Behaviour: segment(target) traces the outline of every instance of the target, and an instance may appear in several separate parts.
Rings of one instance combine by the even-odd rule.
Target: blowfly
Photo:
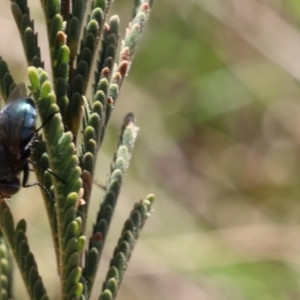
[[[29,159],[31,146],[36,136],[36,122],[37,114],[35,104],[32,98],[26,96],[26,86],[22,83],[16,86],[9,95],[7,104],[4,107],[0,112],[0,198],[8,198],[18,192],[21,184],[19,177],[21,172],[23,172],[22,186],[27,187],[38,184],[37,182],[30,184],[27,183],[29,175]]]

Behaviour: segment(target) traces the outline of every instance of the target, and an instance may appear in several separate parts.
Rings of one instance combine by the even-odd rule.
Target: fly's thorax
[[[0,112],[0,140],[5,146],[7,151],[12,154],[16,155],[20,149],[21,152],[27,150],[30,146],[35,136],[36,126],[36,119],[37,115],[35,106],[34,101],[30,98],[21,98],[8,103]]]
[[[23,126],[22,139],[26,140],[27,139],[33,140],[32,139],[35,133],[36,127],[36,119],[37,117],[35,105],[32,99],[30,98],[26,98],[26,103],[22,103],[24,111],[26,111],[26,115],[24,117],[24,122]]]
[[[36,116],[37,118],[36,110],[34,102],[31,98],[23,98],[7,104],[3,109],[0,116],[0,120],[3,119],[7,123],[11,124],[11,130],[18,130],[20,131],[19,135],[21,139],[26,140],[30,140],[34,134],[36,127]],[[1,120],[0,125],[1,127]]]
[[[11,154],[4,159],[3,160],[2,154],[3,156],[3,152],[0,151],[1,158],[0,159],[1,164],[0,171],[0,181],[2,180],[7,181],[9,182],[14,180],[15,178],[19,176],[20,172],[24,169],[24,166],[28,163],[27,158],[28,160],[29,155],[25,157],[25,158],[21,156],[23,154],[20,152],[16,154],[18,155],[12,156]]]

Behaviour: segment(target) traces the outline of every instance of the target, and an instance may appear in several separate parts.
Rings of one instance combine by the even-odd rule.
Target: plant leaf
[[[42,298],[45,299],[49,299],[47,295],[46,291],[41,278],[38,272],[37,264],[36,263],[33,254],[31,253],[26,235],[26,224],[25,220],[21,220],[14,229],[14,222],[13,217],[9,208],[5,200],[0,198],[0,222],[1,230],[5,237],[8,242],[16,260],[27,289],[31,299],[37,300]]]
[[[141,202],[136,203],[130,215],[129,219],[126,221],[122,231],[121,236],[116,247],[112,258],[110,262],[110,266],[105,279],[103,286],[101,296],[100,294],[99,299],[105,299],[106,295],[110,295],[111,299],[116,299],[117,295],[129,261],[138,238],[147,218],[151,215],[150,214],[154,200],[154,195],[148,195],[146,199],[139,201]]]

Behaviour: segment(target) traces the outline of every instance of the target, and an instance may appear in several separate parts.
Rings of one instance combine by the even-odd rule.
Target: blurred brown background
[[[143,37],[129,76],[121,93],[105,143],[99,158],[97,180],[105,182],[123,116],[130,111],[135,112],[140,130],[131,165],[122,190],[98,279],[92,299],[97,299],[108,262],[124,221],[134,202],[151,192],[156,194],[155,210],[146,225],[134,252],[119,299],[210,300],[281,300],[300,299],[300,146],[300,2],[296,0],[156,0],[149,24]],[[26,218],[31,246],[36,256],[49,293],[54,300],[58,289],[53,252],[48,223],[38,188],[23,190],[9,202],[16,218]],[[25,60],[16,26],[11,15],[9,1],[2,1],[0,13],[0,54],[8,62],[16,81],[27,81]],[[30,5],[47,69],[49,71],[47,40],[39,1],[31,0]],[[131,14],[132,0],[115,1],[111,14],[119,13],[124,31]],[[95,215],[103,191],[95,185],[91,218]],[[15,283],[18,299],[26,299],[24,287],[17,271]]]

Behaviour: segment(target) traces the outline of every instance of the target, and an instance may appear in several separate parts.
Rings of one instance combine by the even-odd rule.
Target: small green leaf
[[[89,171],[91,175],[92,173],[93,175],[94,165],[94,160],[95,162],[94,155],[92,153],[88,152],[86,153],[85,153],[82,159],[82,166],[83,170]]]
[[[93,3],[93,8],[97,8],[98,7],[102,9],[103,10],[105,10],[107,6],[106,0],[95,0]]]
[[[109,290],[112,294],[113,295],[115,296],[117,292],[118,286],[118,282],[113,278],[111,278],[105,282],[104,287],[105,290]]]
[[[65,272],[65,276],[67,281],[68,276],[73,269],[77,267],[78,267],[80,259],[79,254],[78,252],[75,252],[68,257],[67,256],[65,267],[66,267]]]
[[[77,267],[76,266],[68,275],[67,282],[65,286],[65,291],[66,295],[70,295],[72,294],[71,291],[73,288],[78,282],[80,278],[81,274],[81,268]]]
[[[31,83],[32,93],[36,92],[40,89],[40,85],[38,71],[35,67],[29,67],[28,70],[28,76]]]
[[[78,198],[78,194],[74,192],[73,192],[69,194],[66,200],[64,207],[65,210],[71,207],[73,207],[77,204]]]
[[[70,222],[66,228],[64,232],[64,239],[66,242],[66,243],[75,236],[78,236],[79,230],[77,222],[73,221],[74,222]]]
[[[78,239],[78,252],[81,253],[83,252],[86,238],[84,237],[86,236],[80,236]]]
[[[62,18],[60,14],[56,14],[52,19],[51,21],[50,28],[49,41],[50,39],[50,45],[54,45],[57,36],[57,32],[61,31],[63,28],[63,22]]]
[[[77,253],[78,248],[77,245],[77,240],[74,236],[73,238],[69,239],[66,246],[65,251],[65,256],[67,260],[72,254]]]
[[[106,280],[109,280],[111,278],[115,278],[115,279],[118,283],[120,276],[118,270],[115,266],[111,266],[113,267],[110,267],[108,271],[106,276]]]
[[[17,223],[16,227],[16,231],[20,230],[24,232],[25,233],[26,233],[27,225],[25,220],[23,219],[22,219]]]
[[[15,232],[14,227],[14,223],[12,215],[9,209],[4,209],[2,212],[2,206],[1,209],[1,221],[0,219],[3,228],[5,228],[6,234],[7,237],[12,240],[14,238]]]
[[[99,258],[99,253],[97,249],[95,248],[91,248],[91,249],[87,251],[85,259],[85,267],[83,272],[83,276],[89,281],[94,278],[97,268],[97,266]]]
[[[36,299],[40,299],[44,296],[45,292],[45,289],[41,281],[42,280],[39,280],[35,282],[33,289],[33,298]]]
[[[113,295],[112,295],[111,291],[107,290],[104,290],[101,295],[100,294],[99,300],[111,300],[113,299]]]

